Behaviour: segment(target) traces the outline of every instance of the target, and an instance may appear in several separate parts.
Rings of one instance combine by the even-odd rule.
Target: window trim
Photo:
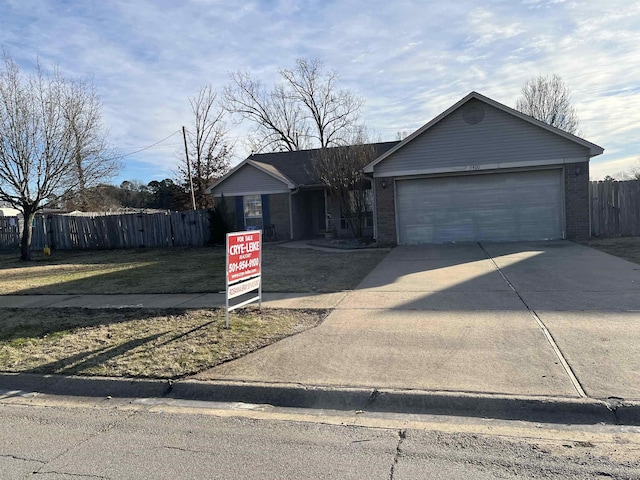
[[[262,196],[259,194],[254,194],[252,195],[247,195],[243,196],[243,208],[244,224],[246,229],[263,229],[263,211]],[[252,206],[254,211],[252,215]]]

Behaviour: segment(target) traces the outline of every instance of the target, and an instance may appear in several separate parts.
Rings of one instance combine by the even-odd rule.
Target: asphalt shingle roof
[[[319,185],[321,182],[313,175],[311,165],[315,156],[319,151],[319,149],[308,150],[277,152],[252,155],[249,159],[263,164],[270,165],[283,175],[298,185],[304,186]],[[372,144],[376,150],[376,157],[381,155],[399,143],[398,141],[391,141]]]

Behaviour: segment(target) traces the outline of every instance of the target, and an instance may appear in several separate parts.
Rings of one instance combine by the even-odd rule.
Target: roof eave
[[[237,171],[246,164],[249,159],[247,158],[239,163],[236,167],[232,168],[229,172],[205,189],[204,194],[211,194],[214,189]]]
[[[366,173],[373,173],[375,166],[382,161],[400,149],[437,123],[442,119],[447,116],[453,111],[473,97],[475,92],[471,92],[446,110],[439,114],[426,124],[415,131],[389,150],[364,167],[363,171]]]
[[[294,182],[288,177],[276,169],[278,168],[271,166],[278,171],[278,175],[275,175],[270,171],[262,166],[259,162],[252,160],[249,158],[246,162],[258,169],[264,173],[269,175],[274,178],[286,184],[289,189],[295,189],[298,185]]]

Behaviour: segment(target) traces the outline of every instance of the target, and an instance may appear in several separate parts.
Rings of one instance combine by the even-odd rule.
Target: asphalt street
[[[455,420],[389,416],[361,417],[353,411],[348,418],[333,418],[327,413],[315,419],[259,410],[252,412],[250,405],[236,405],[230,410],[216,410],[215,405],[144,403],[99,405],[30,403],[17,404],[0,402],[0,477],[4,479],[171,479],[314,478],[367,479],[437,479],[548,478],[552,479],[583,478],[627,479],[640,477],[640,446],[638,442],[638,427],[598,426],[550,430],[547,426],[517,422],[468,423],[460,419]]]

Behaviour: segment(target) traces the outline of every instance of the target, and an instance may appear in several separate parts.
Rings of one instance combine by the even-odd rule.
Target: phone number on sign
[[[239,262],[230,263],[228,269],[229,273],[233,273],[237,271],[241,271],[260,266],[260,258],[253,258],[249,260],[243,260]]]

